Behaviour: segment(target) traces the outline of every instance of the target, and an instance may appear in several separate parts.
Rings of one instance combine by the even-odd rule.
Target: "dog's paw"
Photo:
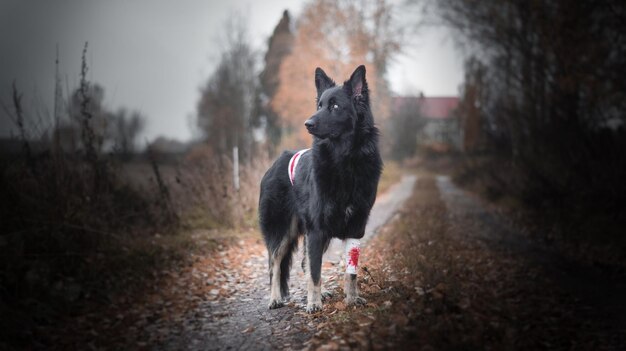
[[[270,300],[269,306],[268,304],[269,309],[276,309],[284,306],[284,302],[282,300],[278,300],[274,299],[275,300]]]
[[[349,296],[344,299],[344,303],[348,306],[353,305],[365,305],[367,302],[367,300],[359,296]]]
[[[307,303],[306,310],[307,313],[311,314],[322,310],[322,303],[320,302],[318,303]]]
[[[321,298],[323,302],[324,301],[328,299],[332,298],[333,294],[331,291],[327,290],[322,290],[321,294]]]

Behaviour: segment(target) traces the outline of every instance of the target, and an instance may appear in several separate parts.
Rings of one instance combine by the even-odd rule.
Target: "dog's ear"
[[[359,65],[352,74],[349,80],[344,86],[348,86],[349,94],[353,99],[360,99],[367,96],[368,89],[366,79],[366,70],[364,65]]]
[[[318,99],[325,90],[327,89],[335,86],[335,82],[330,78],[329,78],[326,74],[321,68],[317,67],[315,71],[315,83],[317,91],[317,95]]]

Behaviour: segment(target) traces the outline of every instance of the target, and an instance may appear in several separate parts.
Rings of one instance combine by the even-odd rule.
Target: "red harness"
[[[292,185],[293,186],[294,184],[296,168],[299,161],[302,155],[311,149],[304,149],[295,153],[291,158],[289,162],[288,169],[289,178]]]

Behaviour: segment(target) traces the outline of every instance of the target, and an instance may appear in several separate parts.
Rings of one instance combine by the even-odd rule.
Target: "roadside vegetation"
[[[459,44],[475,48],[476,54],[465,61],[465,80],[460,89],[459,120],[463,127],[462,150],[454,177],[458,183],[478,191],[492,200],[507,204],[513,212],[525,212],[523,222],[536,224],[536,239],[548,245],[554,244],[565,252],[594,264],[609,266],[622,265],[626,256],[626,242],[622,233],[625,224],[626,176],[626,88],[618,72],[624,72],[626,43],[623,36],[624,4],[581,1],[572,6],[560,1],[547,1],[535,6],[509,1],[475,4],[461,0],[435,4],[432,9],[455,34]]]

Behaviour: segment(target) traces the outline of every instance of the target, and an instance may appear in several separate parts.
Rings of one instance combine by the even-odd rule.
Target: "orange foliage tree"
[[[272,107],[282,117],[284,133],[283,146],[289,148],[297,148],[309,145],[312,139],[303,127],[304,122],[315,110],[315,97],[314,72],[316,67],[322,67],[328,75],[341,84],[359,64],[365,64],[368,74],[368,84],[374,92],[373,111],[379,121],[387,117],[389,103],[387,82],[384,77],[387,63],[392,54],[399,50],[400,36],[391,29],[391,8],[384,0],[362,1],[358,7],[354,1],[342,0],[315,0],[306,5],[297,23],[297,32],[291,53],[284,60],[279,71],[279,86],[271,102]]]

